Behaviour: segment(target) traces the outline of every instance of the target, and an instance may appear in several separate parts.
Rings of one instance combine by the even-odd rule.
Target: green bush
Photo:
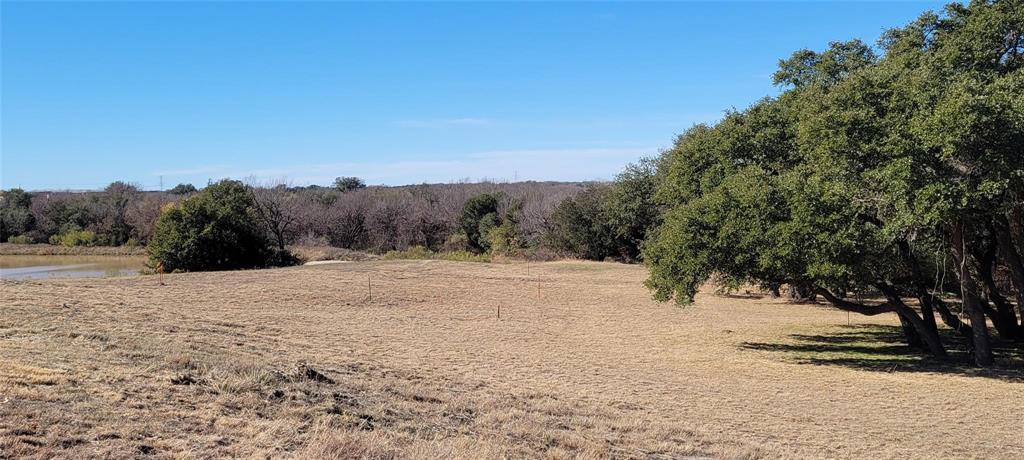
[[[269,239],[266,231],[257,224],[252,194],[240,181],[224,180],[207,187],[200,192],[166,209],[159,218],[147,249],[152,265],[162,264],[163,271],[197,271],[222,270],[290,265],[298,262],[288,251],[278,249]]]
[[[661,210],[654,197],[657,185],[658,161],[653,159],[644,159],[637,163],[628,165],[613,183],[593,185],[576,195],[561,202],[551,215],[545,238],[548,247],[564,254],[592,260],[618,260],[626,262],[635,262],[642,259],[641,248],[649,232],[661,222]]]
[[[93,246],[96,242],[96,236],[95,232],[84,230],[70,230],[60,234],[51,236],[49,240],[50,244],[69,247],[82,246]]]
[[[522,211],[522,202],[516,199],[511,205],[507,207],[503,214],[500,225],[490,228],[487,234],[490,252],[496,255],[517,256],[526,246],[521,234],[519,222]]]
[[[565,200],[557,206],[551,216],[551,221],[546,236],[547,244],[555,250],[577,257],[593,260],[603,260],[620,256],[619,241],[608,213],[609,204],[615,191],[612,185],[594,185],[581,192],[574,197]]]
[[[10,236],[8,239],[8,243],[17,244],[31,244],[35,242],[30,236],[26,235],[19,235],[17,236]]]
[[[460,218],[460,225],[467,238],[468,245],[474,252],[487,252],[490,248],[489,232],[492,228],[502,225],[498,212],[499,203],[502,197],[502,193],[484,193],[470,198],[464,205]]]

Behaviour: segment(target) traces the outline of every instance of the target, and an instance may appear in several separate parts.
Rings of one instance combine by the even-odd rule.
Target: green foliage
[[[877,57],[871,48],[859,40],[854,40],[846,42],[831,42],[829,49],[821,53],[805,49],[797,51],[788,59],[779,61],[779,70],[773,74],[773,81],[777,84],[784,84],[796,87],[802,87],[814,84],[822,86],[829,86],[842,81],[854,72],[876,61]]]
[[[404,250],[392,250],[384,254],[385,260],[443,260],[463,262],[491,262],[490,254],[478,254],[467,251],[455,251],[435,252],[423,246],[414,246]]]
[[[98,220],[89,199],[83,196],[49,201],[43,207],[42,214],[43,218],[39,228],[47,237],[64,233],[73,230],[78,230],[86,227]]]
[[[437,253],[435,258],[443,260],[459,262],[476,262],[485,263],[491,261],[491,255],[487,254],[478,254],[467,251],[452,251],[450,252],[445,252]]]
[[[465,235],[470,248],[473,252],[487,252],[491,246],[490,234],[493,229],[502,225],[502,221],[499,215],[499,205],[504,196],[500,193],[484,193],[472,197],[465,203],[459,221],[460,226]]]
[[[605,213],[613,230],[618,250],[622,258],[628,261],[641,259],[641,247],[649,232],[661,222],[661,208],[655,200],[657,181],[657,160],[646,158],[637,163],[628,165],[617,177],[605,208]]]
[[[334,187],[341,192],[347,192],[358,189],[365,188],[366,186],[365,182],[361,179],[357,177],[337,177],[334,182]]]
[[[152,264],[160,263],[165,271],[198,271],[264,267],[295,264],[295,259],[290,254],[275,247],[262,227],[257,226],[252,195],[240,181],[224,180],[208,186],[201,192],[170,207],[161,214],[147,249]]]
[[[58,235],[54,235],[49,238],[49,244],[71,247],[78,246],[92,246],[96,244],[97,240],[95,232],[84,230],[70,230]]]
[[[525,248],[526,244],[520,232],[520,219],[522,212],[523,204],[520,200],[515,200],[504,210],[500,225],[490,228],[486,233],[489,244],[490,252],[494,254],[507,255],[516,255],[521,249]]]
[[[548,245],[557,250],[587,259],[598,260],[619,256],[616,232],[607,213],[608,204],[611,200],[615,189],[609,185],[592,185],[575,196],[561,202],[552,213],[550,227],[546,235]]]
[[[169,193],[175,195],[189,195],[197,192],[198,190],[194,185],[186,183],[181,183],[167,191]]]
[[[132,228],[128,221],[129,206],[135,201],[139,191],[134,185],[118,181],[107,186],[99,198],[99,213],[101,217],[97,227],[100,243],[104,245],[117,246],[122,245],[130,239],[132,234]]]
[[[7,242],[13,244],[34,244],[34,239],[28,235],[18,235],[16,236],[9,236]]]
[[[650,231],[662,221],[661,207],[656,200],[658,178],[658,161],[651,159],[644,159],[638,163],[628,165],[612,184],[594,185],[559,204],[551,215],[549,226],[545,236],[547,245],[558,251],[578,257],[595,260],[616,259],[629,262],[638,260],[642,257],[641,248]]]
[[[774,286],[784,283],[849,293],[888,286],[903,294],[917,293],[902,244],[923,261],[949,253],[950,230],[964,224],[973,238],[986,238],[986,224],[1023,205],[1024,169],[1020,148],[1024,143],[1024,67],[1022,32],[1024,8],[1019,2],[974,2],[967,6],[951,4],[943,16],[928,13],[904,28],[887,32],[881,43],[885,52],[881,57],[860,41],[833,43],[821,53],[803,49],[781,63],[774,80],[788,88],[776,98],[762,100],[745,110],[731,113],[714,126],[698,125],[685,132],[660,159],[654,197],[668,211],[644,244],[643,256],[651,271],[647,284],[659,299],[689,302],[700,285],[719,274],[728,283],[750,282]]]
[[[31,211],[31,195],[21,189],[16,188],[5,191],[0,190],[0,241],[4,241],[13,236],[22,234],[34,229],[35,225],[35,219]]]

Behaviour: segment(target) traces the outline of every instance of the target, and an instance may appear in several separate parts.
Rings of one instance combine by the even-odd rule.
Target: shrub
[[[197,271],[254,268],[293,264],[297,261],[288,251],[277,248],[269,239],[265,230],[257,225],[252,195],[240,181],[224,180],[206,187],[203,191],[168,208],[161,214],[147,249],[152,264],[161,263],[165,271]]]
[[[19,235],[17,236],[10,236],[8,239],[8,243],[17,244],[30,244],[34,243],[33,238],[28,235]]]
[[[522,202],[517,200],[507,207],[503,214],[500,225],[492,228],[487,233],[490,251],[494,254],[515,256],[526,246],[520,233],[519,225],[519,221],[522,210]]]
[[[502,193],[483,193],[470,198],[464,205],[460,218],[460,225],[467,238],[468,243],[471,249],[477,252],[484,252],[490,249],[489,234],[492,228],[502,225],[498,212],[499,203],[502,197]]]
[[[96,242],[96,236],[95,232],[84,230],[70,230],[57,235],[51,236],[49,240],[50,244],[59,245],[68,247],[83,246],[93,246]]]
[[[614,192],[613,186],[608,185],[592,186],[575,196],[560,203],[551,216],[551,224],[546,236],[547,244],[554,249],[577,257],[595,260],[603,260],[609,257],[619,257],[618,244],[613,226],[606,210]]]

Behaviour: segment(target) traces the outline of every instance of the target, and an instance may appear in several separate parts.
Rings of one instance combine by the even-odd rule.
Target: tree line
[[[199,230],[213,223],[198,216],[212,216],[225,211],[222,221],[239,220],[280,252],[291,245],[329,246],[380,253],[420,247],[433,251],[493,252],[525,256],[542,251],[549,256],[575,256],[576,247],[549,243],[559,240],[551,235],[555,228],[568,228],[554,212],[562,202],[582,191],[603,187],[599,184],[545,182],[428,184],[394,187],[368,186],[357,177],[341,177],[331,186],[291,186],[285,183],[246,183],[224,180],[200,189],[183,183],[165,192],[145,191],[125,182],[116,182],[98,192],[26,192],[17,188],[0,192],[0,241],[76,245],[149,245],[158,233],[158,225],[164,214],[186,212],[178,218],[195,217],[190,223]]]

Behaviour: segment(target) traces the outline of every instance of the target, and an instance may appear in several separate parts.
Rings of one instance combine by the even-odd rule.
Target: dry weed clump
[[[304,263],[323,261],[360,261],[379,260],[381,256],[362,251],[358,251],[347,249],[323,245],[318,246],[296,245],[288,246],[289,251]]]

